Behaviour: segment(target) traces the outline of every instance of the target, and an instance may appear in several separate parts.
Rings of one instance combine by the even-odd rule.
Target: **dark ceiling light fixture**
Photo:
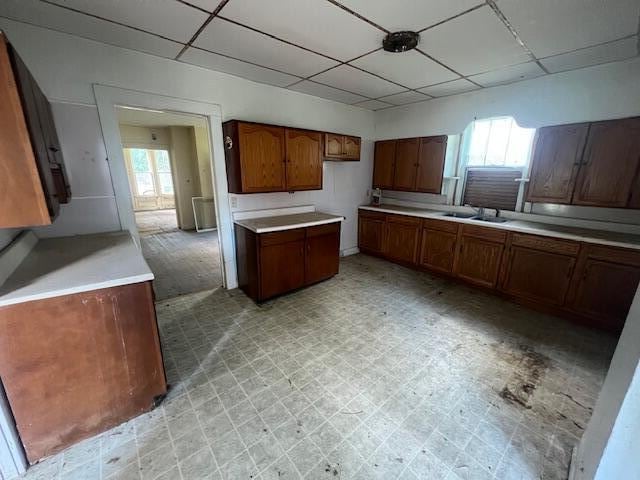
[[[393,32],[388,34],[383,41],[383,49],[388,52],[399,53],[408,51],[413,49],[418,45],[419,39],[419,34],[411,31],[401,31],[399,32]]]

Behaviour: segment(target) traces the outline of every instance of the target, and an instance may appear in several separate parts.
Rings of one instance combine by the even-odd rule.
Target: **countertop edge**
[[[155,280],[153,273],[146,273],[137,275],[119,278],[107,281],[99,282],[73,287],[57,289],[35,294],[26,295],[5,299],[0,299],[0,307],[9,306],[34,301],[64,296],[109,288],[123,286]]]
[[[360,209],[385,213],[406,215],[421,218],[427,218],[492,228],[520,233],[525,233],[563,239],[609,246],[640,250],[640,244],[631,243],[614,240],[609,240],[577,234],[565,233],[510,224],[508,222],[501,224],[486,222],[480,222],[462,218],[450,217],[445,217],[442,211],[428,211],[420,212],[404,211],[401,207],[395,209],[365,205],[357,207]],[[601,230],[597,231],[605,233],[608,231]]]
[[[235,220],[234,223],[243,227],[255,233],[267,233],[279,231],[282,231],[321,225],[325,224],[341,222],[346,219],[342,216],[337,216],[334,218],[326,219],[308,222],[304,222],[273,227],[253,228],[247,225],[241,220]]]

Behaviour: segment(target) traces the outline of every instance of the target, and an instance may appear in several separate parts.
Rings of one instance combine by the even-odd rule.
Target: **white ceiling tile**
[[[540,60],[543,65],[552,73],[581,68],[594,65],[627,59],[638,55],[638,36],[629,37],[629,38],[575,51],[546,58]]]
[[[401,92],[406,89],[370,74],[357,69],[348,65],[342,65],[313,77],[313,80],[324,84],[366,96],[366,97],[375,98]]]
[[[458,78],[456,74],[416,51],[410,51],[402,53],[393,53],[379,50],[350,63],[356,66],[410,88],[417,88]]]
[[[342,60],[351,59],[380,47],[385,33],[325,0],[232,0],[222,10],[220,15],[231,19],[317,52]]]
[[[394,105],[403,105],[428,100],[431,98],[419,92],[412,91],[404,92],[380,98],[379,100],[390,103]]]
[[[186,2],[209,12],[213,12],[219,4],[221,0],[185,0]]]
[[[486,6],[426,31],[421,34],[420,49],[463,75],[470,75],[524,62],[529,60],[529,56],[490,7]]]
[[[183,48],[182,44],[171,41],[133,29],[115,24],[53,5],[44,3],[37,0],[1,0],[0,5],[0,16],[79,36],[100,42],[169,58],[174,58]]]
[[[391,31],[414,30],[420,30],[463,12],[484,2],[480,0],[396,0],[392,2],[365,0],[341,0],[342,4],[366,18]]]
[[[291,90],[331,100],[343,103],[351,104],[367,100],[365,97],[314,82],[305,80],[288,88]]]
[[[537,57],[545,57],[617,39],[637,33],[640,10],[640,2],[635,0],[498,0],[498,6],[518,33],[521,38]]]
[[[501,69],[469,77],[473,81],[485,87],[498,85],[520,81],[533,78],[544,75],[545,73],[537,64],[536,62],[529,62],[518,65],[514,65]]]
[[[100,17],[164,36],[173,40],[187,43],[208,17],[206,13],[175,0],[131,1],[60,0],[50,0],[51,2],[95,15]]]
[[[198,47],[285,72],[306,77],[335,66],[337,62],[315,54],[265,35],[227,21],[215,17],[197,38],[193,45]]]
[[[234,75],[258,82],[283,87],[292,84],[300,78],[272,70],[247,63],[198,49],[194,48],[189,48],[180,58],[183,62],[201,66],[210,69]]]
[[[477,88],[481,88],[465,79],[459,79],[453,81],[431,86],[419,89],[419,91],[434,97],[439,97],[457,94],[479,89]]]
[[[393,105],[377,100],[369,100],[355,104],[355,106],[371,110],[377,110],[389,107]]]

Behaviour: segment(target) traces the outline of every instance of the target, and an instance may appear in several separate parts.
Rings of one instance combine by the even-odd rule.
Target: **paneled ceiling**
[[[639,54],[640,0],[248,0],[0,0],[0,16],[246,78],[255,81],[374,110],[423,101],[536,77],[634,57]],[[417,50],[398,54],[384,52],[380,45],[388,31],[413,30],[421,33]]]

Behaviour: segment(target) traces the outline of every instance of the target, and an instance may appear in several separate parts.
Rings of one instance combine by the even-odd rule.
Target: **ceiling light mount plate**
[[[413,49],[418,45],[419,39],[419,35],[417,32],[407,31],[402,31],[398,32],[393,32],[388,34],[383,41],[383,49],[388,52],[399,53],[405,52]]]

